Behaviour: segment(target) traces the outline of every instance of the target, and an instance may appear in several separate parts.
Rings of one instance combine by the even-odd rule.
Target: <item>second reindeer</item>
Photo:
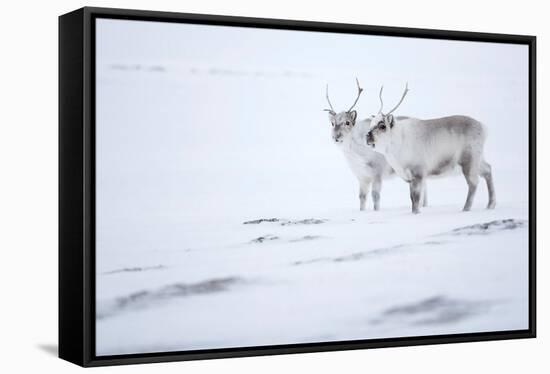
[[[360,86],[359,81],[356,79],[358,93],[354,103],[347,111],[336,113],[330,101],[328,91],[328,84],[326,88],[326,96],[330,109],[327,109],[332,127],[332,137],[335,144],[341,149],[344,154],[349,166],[359,182],[359,192],[360,210],[365,210],[367,197],[372,184],[372,195],[374,210],[379,210],[380,204],[380,195],[383,178],[393,173],[393,171],[386,161],[383,155],[375,152],[366,146],[364,139],[370,127],[371,119],[357,121],[357,111],[353,110],[363,90]]]
[[[460,165],[468,186],[467,198],[463,210],[467,211],[471,210],[480,175],[486,180],[489,198],[487,209],[495,208],[496,200],[491,167],[484,159],[483,153],[486,136],[486,130],[482,123],[470,117],[457,115],[434,119],[424,120],[408,117],[395,117],[391,114],[400,106],[408,91],[407,85],[399,103],[387,113],[383,113],[382,87],[380,91],[380,111],[371,119],[371,125],[366,137],[366,143],[374,150],[385,156],[387,161],[398,175],[410,184],[410,194],[413,213],[419,213],[422,193],[425,188],[425,181],[427,177],[440,175]]]

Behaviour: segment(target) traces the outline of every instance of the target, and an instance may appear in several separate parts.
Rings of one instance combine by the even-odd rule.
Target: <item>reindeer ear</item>
[[[353,111],[349,112],[351,116],[353,122],[354,120],[354,123],[357,117],[357,113],[354,109]]]
[[[394,125],[394,118],[392,114],[388,114],[386,117],[386,120],[390,127],[391,129]]]
[[[331,111],[327,111],[329,120],[332,122],[335,117],[336,113],[335,113]]]

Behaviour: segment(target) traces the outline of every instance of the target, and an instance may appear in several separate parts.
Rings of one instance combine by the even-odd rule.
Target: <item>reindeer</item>
[[[382,87],[379,94],[380,102],[380,108],[377,115],[373,116],[370,127],[366,137],[366,144],[376,151],[385,156],[387,161],[398,175],[410,184],[410,195],[413,213],[419,213],[420,197],[425,187],[425,181],[427,177],[441,175],[460,165],[468,186],[468,193],[463,210],[468,212],[471,208],[480,176],[484,178],[487,184],[489,198],[487,209],[493,209],[496,204],[496,200],[491,167],[483,158],[484,145],[487,135],[486,130],[482,123],[470,117],[457,115],[434,119],[425,120],[409,117],[395,117],[391,114],[400,106],[409,90],[407,84],[400,100],[395,107],[387,113],[383,113]]]
[[[353,105],[346,111],[336,113],[329,98],[328,83],[326,87],[326,96],[330,109],[325,109],[329,115],[329,119],[332,125],[332,138],[334,142],[342,151],[352,171],[359,181],[359,192],[360,210],[365,211],[367,196],[372,183],[372,195],[374,210],[378,212],[380,205],[380,194],[383,177],[393,173],[392,169],[385,160],[384,156],[372,151],[364,142],[365,136],[369,129],[370,121],[369,119],[357,121],[357,112],[353,109],[357,103],[363,90],[360,86],[358,79],[356,78],[358,93]]]

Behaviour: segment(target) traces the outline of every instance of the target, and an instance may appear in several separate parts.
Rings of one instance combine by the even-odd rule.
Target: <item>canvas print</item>
[[[529,329],[529,56],[528,45],[255,28],[98,18],[95,22],[95,138],[96,146],[95,351],[98,356],[444,335]]]

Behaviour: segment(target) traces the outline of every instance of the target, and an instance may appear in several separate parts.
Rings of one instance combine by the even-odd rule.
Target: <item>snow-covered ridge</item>
[[[137,72],[150,73],[171,73],[195,75],[226,76],[231,77],[282,78],[286,78],[309,79],[315,75],[310,72],[287,69],[274,68],[270,69],[256,69],[239,67],[223,66],[211,66],[205,65],[199,66],[164,63],[146,63],[118,62],[105,65],[103,67],[107,71],[111,71],[123,73]]]
[[[454,229],[451,233],[455,235],[487,235],[493,233],[497,231],[508,230],[512,230],[520,228],[523,228],[527,226],[527,220],[511,219],[503,219],[489,222],[471,225]]]
[[[161,265],[157,265],[153,266],[147,266],[143,267],[137,266],[133,267],[129,267],[118,269],[107,271],[102,274],[104,274],[108,275],[109,274],[115,274],[129,272],[139,272],[153,270],[160,270],[165,268],[165,266]]]
[[[295,225],[301,225],[322,224],[328,221],[325,219],[320,219],[312,218],[304,219],[292,220],[281,218],[262,218],[243,222],[243,224],[247,225],[251,224],[272,223],[277,223],[282,226]]]
[[[125,296],[118,297],[111,302],[99,305],[96,317],[99,320],[113,316],[124,311],[129,312],[144,308],[153,307],[157,307],[164,302],[169,302],[174,299],[199,295],[223,292],[240,283],[242,283],[242,279],[235,277],[228,277],[224,278],[216,278],[190,284],[182,283],[171,284],[154,290],[141,290]]]
[[[381,315],[370,321],[374,325],[381,324],[396,323],[416,325],[453,324],[472,317],[489,312],[491,308],[498,304],[498,301],[457,299],[447,297],[443,295],[438,295],[432,297],[408,304],[398,305],[384,310]]]

